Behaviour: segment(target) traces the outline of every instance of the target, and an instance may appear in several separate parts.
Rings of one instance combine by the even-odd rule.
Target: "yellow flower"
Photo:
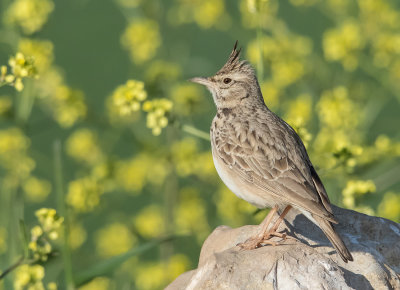
[[[147,94],[144,88],[144,83],[140,81],[132,80],[128,80],[126,84],[118,86],[114,91],[111,97],[113,101],[114,106],[118,109],[121,115],[127,115],[133,112],[140,110],[141,102],[147,98]]]
[[[42,208],[38,210],[35,213],[43,229],[46,233],[50,234],[50,237],[56,237],[55,235],[51,235],[54,232],[58,231],[60,228],[64,220],[64,218],[59,216],[58,215],[54,209],[48,208]]]
[[[19,41],[18,46],[18,50],[25,55],[31,56],[34,60],[34,64],[39,74],[48,69],[52,63],[54,58],[53,51],[53,46],[52,42],[48,41],[40,40],[36,40],[24,38]]]
[[[354,70],[358,65],[358,53],[363,49],[364,45],[364,40],[362,36],[363,35],[360,27],[358,23],[352,20],[347,20],[338,28],[329,30],[324,33],[323,44],[324,54],[326,59],[330,61],[340,61],[346,70]]]
[[[182,254],[176,254],[172,256],[168,259],[167,266],[168,279],[171,281],[178,277],[181,274],[188,270],[190,265],[189,259],[184,255]]]
[[[57,290],[57,288],[58,288],[56,283],[55,282],[51,282],[47,284],[47,290]]]
[[[400,194],[398,193],[391,192],[387,192],[378,207],[378,214],[383,217],[390,219],[396,222],[400,222]]]
[[[95,179],[88,177],[78,179],[70,182],[68,186],[68,190],[66,198],[66,202],[71,206],[77,211],[82,212],[86,212],[91,211],[99,205],[100,201],[100,197],[104,192],[102,187]]]
[[[164,218],[162,214],[164,210],[158,206],[154,205],[149,205],[151,206],[146,207],[140,211],[134,219],[134,223],[135,227],[139,234],[145,238],[153,238],[162,235],[164,232]]]
[[[78,288],[80,290],[106,290],[113,289],[111,285],[112,285],[110,279],[105,277],[98,277],[85,284],[85,285]]]
[[[28,199],[29,200],[35,202],[41,202],[45,200],[50,193],[51,191],[51,185],[48,181],[39,179],[31,176],[24,182],[23,187],[25,194]]]
[[[173,107],[173,103],[167,99],[163,98],[161,99],[155,99],[150,101],[146,101],[143,105],[143,111],[147,112],[147,127],[153,130],[152,131],[153,135],[157,136],[161,134],[162,129],[168,125],[168,120],[167,116]]]
[[[356,197],[369,193],[375,192],[376,191],[376,187],[373,181],[371,180],[349,180],[347,183],[346,187],[342,190],[343,196],[343,204],[347,207],[353,209],[355,208],[355,201]]]
[[[142,263],[141,266],[135,269],[135,283],[137,288],[140,289],[147,290],[160,289],[169,283],[178,276],[189,269],[189,261],[187,257],[181,254],[177,254],[170,257],[167,261],[163,262],[158,262],[156,263],[152,262]]]
[[[157,185],[161,185],[164,181],[169,171],[167,165],[165,161],[162,157],[157,156],[153,156],[145,154],[141,154],[136,157],[131,159],[131,160],[119,162],[116,167],[116,180],[121,187],[125,190],[133,193],[134,194],[138,194],[143,187],[148,183]]]
[[[46,23],[50,13],[54,10],[54,3],[49,0],[14,0],[10,5],[7,10],[5,14],[5,19],[6,23],[18,26],[22,28],[23,32],[27,34],[31,34],[41,29],[44,24]]]
[[[97,251],[101,257],[108,257],[118,255],[126,252],[134,247],[137,243],[137,239],[128,228],[124,225],[120,223],[114,223],[108,225],[101,229],[96,233],[96,245]]]
[[[195,22],[200,28],[204,29],[208,29],[212,27],[220,29],[228,29],[231,24],[231,20],[228,14],[226,13],[225,2],[224,0],[196,0],[194,1],[178,0],[176,4],[169,10],[168,16],[168,20],[171,24],[176,25]]]
[[[157,22],[150,20],[142,19],[140,20],[136,20],[130,24],[129,24],[121,38],[121,42],[124,48],[128,50],[130,54],[131,58],[134,63],[140,64],[147,61],[155,56],[157,50],[161,43],[161,39]]]
[[[210,231],[207,219],[206,204],[199,196],[198,191],[194,188],[185,188],[180,191],[179,205],[175,209],[174,214],[174,218],[176,225],[177,231],[188,232],[196,235],[199,242],[203,240],[207,235]]]
[[[70,228],[69,239],[69,244],[72,249],[77,249],[86,241],[87,235],[85,228],[80,224],[78,223],[73,223]]]
[[[10,57],[9,61],[9,65],[11,69],[11,74],[7,74],[8,70],[6,66],[2,66],[0,70],[0,85],[6,84],[14,87],[18,91],[22,91],[24,87],[22,80],[23,78],[32,77],[36,77],[36,68],[32,57],[27,57],[23,54],[18,51],[14,57]]]
[[[54,95],[49,101],[49,104],[53,112],[53,116],[55,120],[59,123],[59,125],[65,128],[71,127],[73,125],[80,119],[86,115],[86,106],[84,102],[84,95],[82,91],[78,90],[74,90],[64,85],[60,85],[62,86],[57,87]]]
[[[317,105],[319,118],[323,124],[331,128],[338,129],[352,129],[356,128],[361,121],[362,113],[358,105],[351,100],[348,95],[348,91],[345,87],[339,86],[332,90],[323,92],[323,93]]]
[[[142,263],[140,267],[136,269],[135,278],[136,289],[149,290],[153,290],[160,289],[167,284],[167,280],[168,274],[165,265],[161,263]]]
[[[27,154],[27,150],[30,145],[30,139],[26,137],[20,129],[14,128],[8,128],[10,129],[0,130],[0,164],[8,173],[17,178],[18,182],[28,177],[35,166],[35,162]]]
[[[25,289],[36,290],[44,290],[44,287],[42,281],[45,275],[45,271],[43,267],[39,265],[33,265],[31,266],[26,264],[17,268],[15,272],[14,287],[15,290],[21,290]]]
[[[102,161],[104,157],[103,153],[98,145],[99,143],[98,139],[95,133],[87,129],[79,129],[72,134],[67,140],[66,145],[66,150],[68,155],[69,155],[78,161],[85,162],[89,165],[93,165],[98,163]]]

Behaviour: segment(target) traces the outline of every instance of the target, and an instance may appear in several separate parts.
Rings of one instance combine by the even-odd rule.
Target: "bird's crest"
[[[238,43],[238,41],[236,41],[233,49],[227,61],[224,65],[217,73],[217,75],[222,74],[236,72],[242,71],[245,72],[254,72],[252,67],[245,61],[240,61],[241,48],[237,49]]]

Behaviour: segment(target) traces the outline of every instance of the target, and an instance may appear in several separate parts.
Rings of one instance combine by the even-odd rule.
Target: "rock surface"
[[[269,245],[253,250],[240,250],[237,244],[243,242],[257,232],[258,226],[245,226],[234,229],[224,226],[216,228],[205,241],[202,247],[199,260],[198,268],[183,274],[170,284],[166,289],[296,289],[400,289],[400,225],[391,221],[381,218],[369,216],[352,211],[334,207],[334,213],[340,224],[335,226],[354,258],[354,262],[344,263],[337,254],[320,229],[302,215],[292,209],[278,230],[285,230],[290,236],[296,237],[298,241],[289,239],[276,246]]]

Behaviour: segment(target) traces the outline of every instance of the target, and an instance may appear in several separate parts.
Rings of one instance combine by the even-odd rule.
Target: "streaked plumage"
[[[337,223],[333,214],[328,196],[322,183],[309,158],[301,139],[289,125],[268,109],[264,102],[260,88],[253,69],[247,62],[239,60],[240,54],[235,45],[234,49],[227,62],[212,78],[194,78],[193,81],[204,85],[211,91],[217,107],[217,113],[212,123],[210,132],[213,158],[217,170],[222,180],[236,195],[260,208],[272,207],[278,205],[281,210],[289,205],[298,209],[321,228],[329,239],[345,262],[353,260],[352,256],[330,223]]]

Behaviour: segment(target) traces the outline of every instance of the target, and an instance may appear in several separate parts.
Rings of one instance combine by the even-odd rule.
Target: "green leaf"
[[[75,284],[78,287],[83,285],[89,282],[96,277],[109,275],[115,270],[122,264],[129,259],[134,256],[138,255],[155,247],[162,243],[170,241],[176,237],[166,237],[146,243],[128,251],[125,253],[111,258],[98,263],[92,267],[88,268],[88,269],[76,274],[74,278]]]

